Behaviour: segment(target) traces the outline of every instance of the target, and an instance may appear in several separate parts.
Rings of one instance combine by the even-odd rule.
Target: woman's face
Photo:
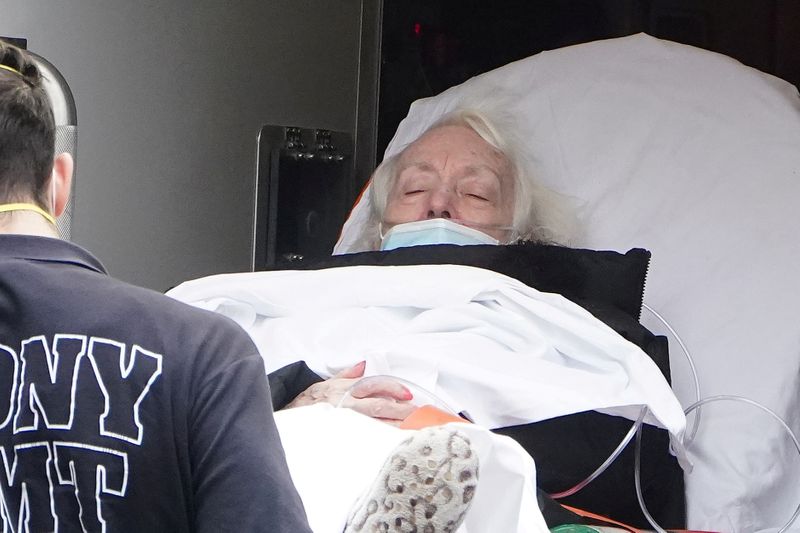
[[[502,241],[508,238],[508,228],[513,222],[514,184],[506,158],[471,129],[463,126],[442,126],[429,131],[405,149],[398,162],[398,174],[390,190],[384,216],[384,223],[390,225],[435,218],[448,218],[476,228]]]

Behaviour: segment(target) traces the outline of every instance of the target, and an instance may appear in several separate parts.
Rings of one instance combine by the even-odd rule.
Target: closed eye
[[[467,196],[468,197],[482,201],[488,202],[490,200],[489,199],[480,195],[472,193],[468,193]]]
[[[413,190],[406,191],[404,194],[404,195],[409,196],[421,193],[423,193],[426,191],[423,189],[411,189]]]

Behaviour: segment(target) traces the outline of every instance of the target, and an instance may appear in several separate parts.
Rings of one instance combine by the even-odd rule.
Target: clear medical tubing
[[[753,400],[743,397],[731,395],[719,395],[699,400],[687,408],[684,412],[687,414],[704,404],[723,400],[743,402],[756,407],[767,413],[779,423],[788,434],[794,445],[799,455],[800,453],[800,442],[786,422],[772,410]],[[641,432],[638,428],[635,451],[635,480],[637,497],[644,516],[658,533],[667,533],[654,520],[648,511],[645,505],[641,489],[640,476],[640,464]],[[800,515],[800,503],[788,521],[788,522],[779,529],[777,533],[783,533],[787,531]]]
[[[738,401],[750,404],[769,414],[781,425],[791,438],[800,455],[800,443],[786,422],[772,410],[753,400],[739,396],[727,395],[722,395],[701,399],[701,395],[698,374],[692,356],[682,339],[666,320],[657,312],[643,302],[643,307],[656,317],[676,339],[690,366],[695,386],[696,402],[688,407],[684,412],[687,416],[692,411],[697,410],[690,433],[684,439],[684,445],[687,449],[694,439],[700,422],[700,408],[703,404],[721,400]],[[640,447],[640,430],[637,429],[637,437],[635,461],[635,476],[637,495],[642,511],[650,523],[659,533],[663,531],[654,521],[645,507],[640,487],[640,473],[639,469]],[[784,533],[794,523],[800,514],[800,503],[790,519],[777,533]]]
[[[641,305],[660,321],[675,338],[684,354],[689,364],[694,383],[695,391],[695,398],[698,402],[701,397],[701,393],[698,375],[693,359],[688,349],[682,339],[666,320],[657,312],[645,303]],[[687,438],[684,439],[684,445],[689,446],[694,439],[699,425],[700,417],[700,410],[698,409],[693,422],[692,428]]]
[[[697,401],[684,410],[685,415],[697,410],[691,431],[684,439],[684,445],[687,449],[694,439],[699,426],[700,414],[700,407],[707,403],[724,400],[744,402],[759,408],[774,418],[786,430],[800,455],[800,442],[786,422],[772,410],[751,399],[730,395],[722,395],[701,399],[699,379],[693,359],[688,349],[682,339],[666,320],[657,312],[643,302],[643,307],[655,316],[668,330],[675,337],[689,364],[694,382]],[[634,436],[636,436],[635,455],[635,482],[637,497],[641,509],[645,517],[654,529],[659,533],[667,533],[653,519],[646,507],[641,489],[640,472],[641,429],[643,419],[648,409],[644,405],[638,418],[629,431],[617,447],[603,463],[591,474],[573,487],[562,492],[550,494],[551,498],[558,499],[575,494],[584,488],[605,471],[622,452]],[[800,515],[800,503],[789,520],[777,533],[783,533],[787,531]]]
[[[668,533],[658,525],[650,514],[645,504],[641,487],[640,472],[641,440],[641,425],[636,430],[635,459],[634,472],[636,493],[638,502],[643,513],[646,519],[657,533]]]
[[[554,499],[558,499],[570,496],[580,491],[600,475],[616,460],[639,430],[647,408],[643,407],[638,420],[632,426],[620,443],[604,462],[592,473],[588,477],[571,488],[561,492],[548,494]],[[686,357],[689,363],[694,382],[696,399],[699,400],[701,396],[699,381],[695,365],[689,351],[682,339],[666,320],[658,313],[645,303],[641,305],[655,316],[674,336]],[[699,423],[700,412],[698,411],[688,438],[685,442],[687,447],[692,441],[697,431]]]
[[[605,471],[622,452],[634,436],[638,433],[644,418],[647,411],[647,407],[642,407],[639,416],[626,435],[622,440],[617,447],[601,465],[591,474],[585,479],[571,488],[561,492],[548,494],[555,499],[561,499],[572,495],[580,491]]]

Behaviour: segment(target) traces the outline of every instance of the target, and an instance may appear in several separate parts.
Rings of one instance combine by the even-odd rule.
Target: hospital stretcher
[[[414,102],[387,150],[386,157],[398,151],[449,109],[502,94],[505,108],[521,123],[519,132],[538,164],[541,183],[575,199],[583,232],[571,245],[598,250],[625,250],[641,246],[652,252],[641,322],[653,331],[669,337],[673,389],[685,408],[706,398],[736,396],[757,402],[785,421],[786,426],[764,410],[746,402],[723,400],[702,405],[697,433],[688,451],[695,467],[685,475],[689,527],[721,531],[800,530],[800,461],[796,436],[800,431],[797,407],[800,396],[800,327],[795,306],[800,292],[796,272],[800,251],[796,232],[800,219],[796,205],[800,192],[800,98],[794,85],[714,53],[640,34],[548,51],[480,75],[435,97]],[[352,253],[365,205],[353,211],[336,251]],[[682,349],[692,355],[697,382]]]

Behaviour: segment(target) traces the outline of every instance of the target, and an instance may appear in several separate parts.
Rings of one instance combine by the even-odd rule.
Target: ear
[[[64,211],[70,196],[74,166],[74,162],[72,156],[68,153],[64,152],[55,157],[51,179],[54,180],[55,185],[50,185],[55,187],[55,196],[53,208],[53,213],[55,217],[59,217]]]

